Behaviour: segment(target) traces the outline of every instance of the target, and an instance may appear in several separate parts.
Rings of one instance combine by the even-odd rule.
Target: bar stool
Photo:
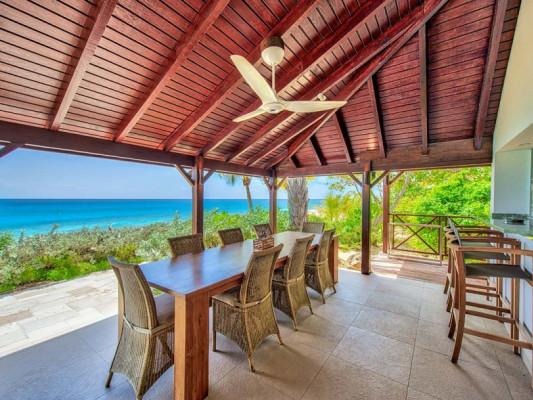
[[[519,280],[525,280],[533,287],[532,275],[520,266],[520,256],[533,257],[533,251],[523,250],[516,243],[510,247],[493,248],[479,247],[465,247],[452,243],[451,248],[454,261],[455,288],[451,291],[453,307],[450,320],[449,338],[453,338],[455,333],[455,344],[451,360],[454,364],[458,360],[461,348],[463,336],[467,334],[511,345],[518,355],[520,347],[533,350],[533,341],[520,340],[519,301]],[[466,299],[468,291],[466,283],[466,279],[471,277],[494,278],[505,278],[512,279],[511,290],[511,300],[508,308],[478,303]],[[511,324],[510,337],[502,336],[470,328],[465,327],[466,315],[488,319]],[[511,264],[471,263],[466,261],[468,252],[500,254],[507,254],[511,259]],[[496,315],[475,309],[480,309],[496,311],[506,315]]]

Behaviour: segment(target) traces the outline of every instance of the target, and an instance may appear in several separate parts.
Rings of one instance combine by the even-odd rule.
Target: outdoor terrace
[[[441,286],[433,283],[376,275],[365,276],[353,271],[339,270],[338,294],[329,297],[325,305],[311,292],[315,316],[301,311],[302,322],[299,331],[293,331],[289,318],[277,312],[285,345],[281,347],[271,336],[256,353],[256,374],[249,371],[245,355],[229,340],[219,335],[219,352],[210,352],[210,376],[209,399],[350,399],[354,398],[385,399],[530,399],[533,394],[529,375],[519,357],[513,354],[510,347],[466,337],[458,365],[450,363],[449,358],[453,343],[447,336],[449,314],[444,311],[445,298]],[[5,357],[0,358],[0,396],[4,399],[113,399],[134,398],[134,393],[125,379],[117,376],[109,390],[104,388],[105,377],[116,345],[117,318],[113,316]],[[145,399],[173,399],[173,377],[170,369],[146,395]],[[497,332],[504,328],[496,322],[482,322],[487,330]]]

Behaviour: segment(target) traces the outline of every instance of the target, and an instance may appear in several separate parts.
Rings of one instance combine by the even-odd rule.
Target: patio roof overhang
[[[134,3],[110,0],[92,3],[74,0],[67,2],[9,2],[1,4],[0,83],[0,142],[11,144],[4,153],[19,147],[92,155],[136,161],[192,167],[196,156],[202,156],[205,169],[244,174],[290,176],[338,174],[373,169],[410,169],[489,164],[491,160],[492,136],[520,1],[398,0],[357,2],[285,1],[246,2],[238,0],[218,0],[206,2]],[[279,34],[286,43],[286,57],[278,69],[277,91],[286,99],[311,100],[322,94],[331,99],[349,101],[342,109],[325,113],[264,115],[242,123],[231,122],[233,118],[257,108],[259,102],[228,59],[231,54],[245,55],[266,78],[270,72],[260,59],[262,40]]]

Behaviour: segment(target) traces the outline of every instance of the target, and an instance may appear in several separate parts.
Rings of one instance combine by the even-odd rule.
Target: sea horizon
[[[47,233],[54,229],[58,232],[66,232],[95,227],[105,228],[110,227],[117,228],[124,227],[141,226],[159,222],[170,222],[177,216],[184,219],[190,218],[192,211],[192,199],[151,199],[69,198],[48,199],[42,198],[0,198],[0,232],[5,232],[17,235],[22,233],[29,235]],[[204,200],[204,209],[206,213],[216,209],[233,214],[248,212],[247,199],[208,198]],[[268,208],[268,198],[254,199],[252,201],[254,207]],[[316,208],[323,199],[309,199],[309,209]],[[278,199],[278,208],[282,210],[287,209],[287,199]]]

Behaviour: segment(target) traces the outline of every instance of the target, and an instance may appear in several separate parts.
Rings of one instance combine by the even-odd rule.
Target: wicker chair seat
[[[174,319],[174,314],[175,298],[168,294],[162,294],[154,298],[155,301],[157,317],[159,324],[163,325],[169,323],[173,323]]]
[[[465,252],[464,254],[464,258],[466,259],[477,260],[496,260],[507,261],[511,259],[508,255],[500,253],[486,252]]]
[[[517,279],[532,280],[532,274],[520,267],[520,265],[499,264],[483,263],[477,263],[473,264],[465,264],[466,273],[466,277],[491,277],[506,278]]]
[[[237,308],[237,304],[240,304],[239,300],[240,286],[235,288],[234,288],[222,293],[216,295],[212,297],[212,298],[229,305]]]

